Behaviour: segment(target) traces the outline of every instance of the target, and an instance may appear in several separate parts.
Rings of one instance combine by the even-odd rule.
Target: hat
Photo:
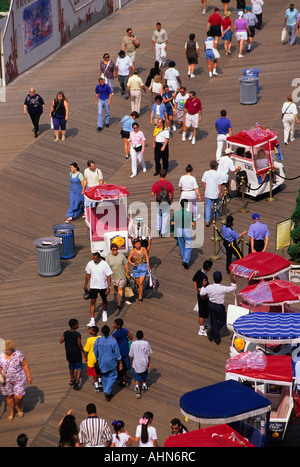
[[[213,279],[216,281],[221,281],[222,279],[222,273],[219,271],[215,271],[213,274]]]
[[[244,13],[241,11],[238,12],[238,17],[241,18],[243,17]]]
[[[254,220],[256,220],[260,219],[260,215],[258,213],[254,213],[252,216],[253,221]]]
[[[225,154],[232,154],[235,152],[230,148],[226,148],[225,150]]]
[[[231,11],[226,11],[225,13],[224,11],[224,15],[225,17],[229,17],[231,15]]]
[[[248,6],[247,5],[246,10],[251,11],[251,6]]]

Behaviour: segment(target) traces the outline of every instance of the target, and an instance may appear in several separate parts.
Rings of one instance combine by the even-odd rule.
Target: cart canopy
[[[94,201],[113,200],[122,198],[126,197],[130,194],[127,189],[123,186],[108,184],[101,184],[103,185],[98,185],[87,189],[84,194],[89,199]]]
[[[249,280],[254,279],[265,278],[269,278],[273,277],[290,269],[290,262],[286,259],[275,254],[266,252],[254,252],[242,258],[231,263],[230,268],[236,276],[247,278]]]
[[[175,447],[256,447],[227,424],[222,424],[215,426],[200,429],[177,435],[173,435],[167,438],[163,446],[172,448]]]
[[[300,343],[300,313],[276,313],[260,312],[258,313],[251,313],[240,317],[236,319],[233,324],[234,333],[239,337],[242,337],[244,340],[257,343],[276,344],[281,344]]]
[[[292,303],[298,303],[300,300],[300,287],[290,282],[282,280],[276,279],[268,281],[261,280],[258,284],[253,284],[246,287],[238,294],[244,301],[252,305],[261,305],[265,304],[272,305],[281,305],[285,303],[291,304]]]
[[[227,137],[227,142],[244,147],[251,147],[263,145],[269,141],[274,141],[274,144],[277,144],[277,133],[269,129],[265,129],[258,125],[253,128],[249,130],[245,130],[238,133],[238,134]]]

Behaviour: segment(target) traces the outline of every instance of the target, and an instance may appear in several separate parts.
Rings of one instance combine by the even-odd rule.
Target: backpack
[[[157,202],[160,204],[164,202],[168,202],[166,203],[170,204],[170,200],[168,194],[166,190],[166,188],[169,182],[168,181],[164,189],[158,182],[157,182],[161,189],[161,190],[157,196]]]

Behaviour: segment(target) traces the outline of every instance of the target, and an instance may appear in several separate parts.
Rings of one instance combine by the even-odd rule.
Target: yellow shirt
[[[102,337],[100,336],[92,336],[87,339],[84,349],[84,351],[88,353],[87,358],[87,366],[91,368],[93,368],[96,362],[96,360],[93,349],[94,347],[95,340]]]

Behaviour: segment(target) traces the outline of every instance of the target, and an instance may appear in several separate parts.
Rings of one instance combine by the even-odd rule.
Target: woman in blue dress
[[[69,208],[67,212],[67,218],[66,222],[69,222],[78,217],[83,213],[84,207],[83,184],[84,176],[79,172],[79,168],[77,163],[73,162],[70,166],[70,184],[71,182],[69,193],[69,200],[70,204]]]

